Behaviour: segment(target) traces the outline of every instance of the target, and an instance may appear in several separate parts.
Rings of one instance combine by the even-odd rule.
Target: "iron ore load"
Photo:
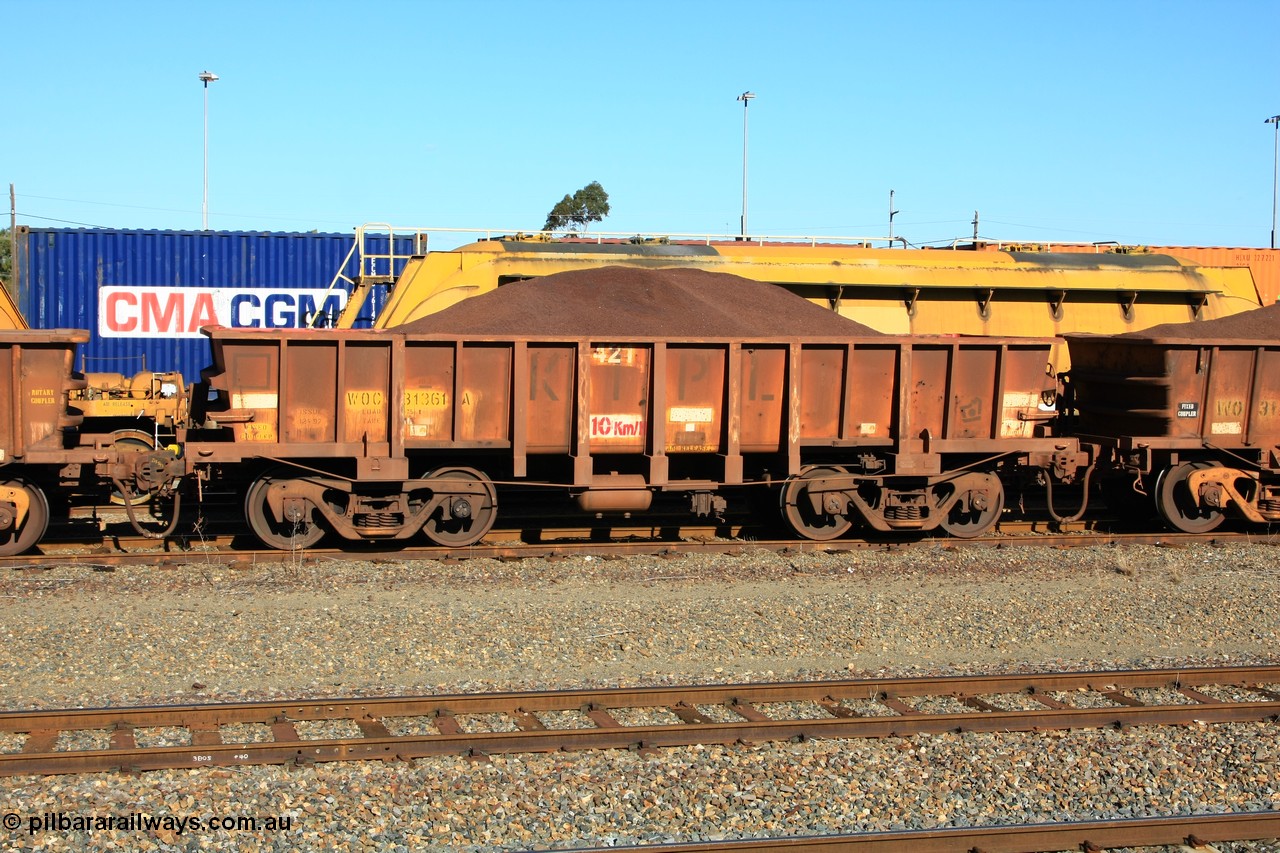
[[[1061,338],[881,334],[770,284],[700,270],[603,267],[518,282],[391,330],[205,329],[214,353],[186,422],[152,444],[122,439],[114,421],[71,408],[85,379],[71,370],[83,332],[3,332],[0,450],[0,553],[15,554],[39,542],[55,503],[112,493],[133,513],[134,498],[204,494],[205,485],[238,489],[248,527],[266,544],[283,550],[313,546],[328,533],[349,541],[391,543],[420,537],[455,548],[480,542],[504,513],[554,505],[607,519],[671,511],[712,518],[767,507],[802,537],[827,541],[857,527],[885,533],[978,536],[992,529],[1012,507],[1040,505],[1058,522],[1083,517],[1096,483],[1113,507],[1142,506],[1189,533],[1211,529],[1229,514],[1253,523],[1277,521],[1280,413],[1274,308],[1116,337],[1068,335],[1074,367],[1068,376],[1054,375],[1051,356]]]
[[[1280,523],[1280,303],[1239,314],[1196,323],[1164,324],[1140,332],[1115,336],[1067,335],[1073,364],[1070,375],[1081,440],[1097,442],[1110,454],[1114,478],[1109,491],[1113,504],[1141,511],[1152,505],[1172,528],[1190,533],[1206,533],[1220,526],[1229,511],[1253,523]]]

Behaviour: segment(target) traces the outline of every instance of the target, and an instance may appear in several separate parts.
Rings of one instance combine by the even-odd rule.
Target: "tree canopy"
[[[607,193],[599,182],[593,181],[576,192],[571,196],[566,194],[552,209],[547,216],[543,230],[575,230],[592,222],[600,222],[610,211]]]
[[[10,233],[9,229],[4,229],[0,231],[0,279],[7,284],[12,285],[12,265]]]

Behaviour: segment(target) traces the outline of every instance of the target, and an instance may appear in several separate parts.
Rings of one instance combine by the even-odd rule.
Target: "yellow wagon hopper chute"
[[[17,307],[9,293],[7,284],[0,280],[0,330],[21,330],[28,329],[29,325]]]
[[[408,323],[509,282],[567,271],[616,266],[695,268],[774,283],[884,333],[1047,337],[1076,332],[1115,334],[1160,324],[1221,317],[1259,306],[1258,293],[1248,267],[1202,266],[1164,254],[1097,254],[872,248],[855,246],[734,243],[594,243],[565,241],[489,240],[409,259],[375,325],[383,329]],[[1065,370],[1067,352],[1060,346],[1054,354],[1055,366]]]
[[[184,423],[187,417],[189,400],[182,375],[176,372],[162,373],[143,371],[130,377],[119,373],[84,373],[85,387],[71,393],[70,402],[87,417],[104,418],[140,418],[147,417],[172,429]]]

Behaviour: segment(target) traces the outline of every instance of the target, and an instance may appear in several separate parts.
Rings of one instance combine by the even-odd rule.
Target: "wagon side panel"
[[[649,416],[651,348],[647,346],[602,344],[597,342],[591,348],[587,362],[589,374],[586,410],[587,433],[591,453],[643,454],[646,450]]]
[[[391,393],[392,372],[391,365],[391,339],[366,341],[344,340],[341,350],[341,369],[342,382],[339,390],[338,409],[341,419],[340,441],[364,445],[388,442],[391,428],[389,423],[395,403]],[[303,361],[295,361],[291,356],[290,365],[294,375],[301,383],[309,380],[311,364]]]
[[[25,456],[32,449],[56,449],[62,446],[62,432],[79,424],[82,419],[77,409],[68,409],[69,390],[84,388],[84,379],[73,373],[73,362],[77,344],[87,341],[87,333],[63,330],[16,330],[5,332],[0,338],[0,378],[5,384],[0,390],[0,464]]]
[[[666,347],[665,406],[662,430],[667,453],[716,453],[722,451],[723,416],[725,412],[726,389],[725,385],[727,346],[673,345]]]
[[[289,350],[291,368],[284,378],[286,408],[283,412],[283,426],[281,440],[285,442],[332,442],[336,441],[337,413],[334,403],[334,396],[338,387],[338,351],[334,343],[318,343],[294,345]]]
[[[1004,344],[1001,355],[997,404],[996,437],[1002,439],[1032,438],[1037,436],[1037,426],[1054,413],[1057,379],[1052,373],[1053,342],[1045,341],[1023,344]]]
[[[527,449],[532,454],[567,454],[572,451],[574,415],[576,346],[567,344],[531,344],[528,348],[528,371],[529,375],[525,421]]]
[[[1265,447],[1280,447],[1280,346],[1267,346],[1258,348],[1258,359],[1254,369],[1255,382],[1248,439],[1252,444]]]
[[[404,428],[406,443],[453,441],[455,394],[455,362],[456,346],[448,342],[410,340],[406,343],[404,363]]]
[[[800,442],[835,442],[841,437],[843,405],[847,376],[847,347],[833,345],[803,345],[800,354]]]
[[[280,361],[281,341],[265,337],[253,342],[233,339],[214,339],[214,345],[219,354],[216,359],[223,369],[221,378],[228,393],[228,400],[232,413],[244,412],[245,421],[232,423],[235,441],[239,443],[275,443],[279,441]]]
[[[745,453],[776,453],[784,447],[787,388],[788,349],[783,346],[745,345],[741,352],[740,395],[740,437],[741,451]]]
[[[890,440],[895,433],[894,415],[898,397],[898,382],[901,345],[875,342],[860,342],[854,347],[849,368],[848,383],[850,390],[848,395],[849,413],[847,418],[849,432],[852,437],[862,440]]]
[[[512,345],[508,343],[463,345],[460,357],[458,401],[454,416],[461,418],[457,424],[457,434],[461,441],[481,445],[492,445],[506,442],[510,439],[512,366]]]

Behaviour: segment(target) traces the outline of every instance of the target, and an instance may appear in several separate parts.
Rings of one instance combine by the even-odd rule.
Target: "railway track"
[[[263,764],[298,764],[358,760],[403,760],[442,755],[464,755],[479,759],[492,754],[607,749],[653,750],[665,747],[823,738],[902,737],[923,733],[1015,731],[1280,720],[1280,667],[1230,667],[833,681],[297,701],[7,712],[0,716],[9,751],[0,753],[0,775],[80,773]]]
[[[187,524],[164,538],[147,538],[135,532],[121,506],[80,506],[60,525],[51,529],[36,553],[0,558],[0,565],[38,565],[87,558],[105,565],[172,562],[189,558],[243,560],[271,563],[314,559],[463,559],[473,557],[512,559],[577,555],[611,556],[687,553],[732,553],[745,547],[802,552],[828,552],[927,548],[1052,547],[1146,544],[1166,545],[1280,542],[1264,531],[1222,527],[1209,534],[1189,534],[1160,529],[1151,532],[1100,514],[1060,525],[1041,519],[1014,519],[1001,522],[998,531],[971,540],[940,535],[847,535],[830,541],[780,536],[780,530],[762,528],[747,516],[712,524],[689,524],[687,518],[655,518],[647,521],[599,520],[584,525],[580,517],[543,516],[512,519],[514,525],[490,531],[481,542],[461,548],[443,547],[420,538],[386,546],[375,541],[330,548],[332,540],[294,551],[265,548],[233,518],[220,510],[194,526]],[[160,530],[166,522],[147,515],[145,524]]]
[[[396,549],[315,547],[293,551],[267,549],[244,535],[213,534],[202,537],[174,537],[161,541],[120,533],[45,540],[38,552],[0,558],[0,567],[37,567],[74,562],[105,566],[174,564],[208,562],[294,563],[311,560],[426,560],[558,558],[573,556],[618,557],[636,555],[670,556],[693,553],[733,554],[749,548],[788,552],[847,552],[920,548],[1057,548],[1138,545],[1185,547],[1194,544],[1280,544],[1280,540],[1254,532],[1215,531],[1211,536],[1168,532],[1114,532],[1104,527],[1053,532],[1033,524],[1004,526],[1001,533],[969,540],[943,537],[895,538],[846,538],[823,542],[801,539],[753,538],[711,527],[635,528],[614,531],[620,538],[602,539],[595,530],[580,528],[548,529],[533,537],[525,530],[495,530],[483,542],[460,549],[426,545],[406,545]]]
[[[1042,851],[1078,850],[1095,853],[1108,848],[1170,846],[1210,850],[1213,843],[1274,839],[1280,836],[1280,812],[1265,812],[998,826],[821,836],[809,836],[732,841],[645,845],[641,847],[577,848],[579,853],[602,853],[606,850],[641,850],[659,853],[733,853],[737,851],[787,851],[791,853],[949,853],[1038,853]]]

